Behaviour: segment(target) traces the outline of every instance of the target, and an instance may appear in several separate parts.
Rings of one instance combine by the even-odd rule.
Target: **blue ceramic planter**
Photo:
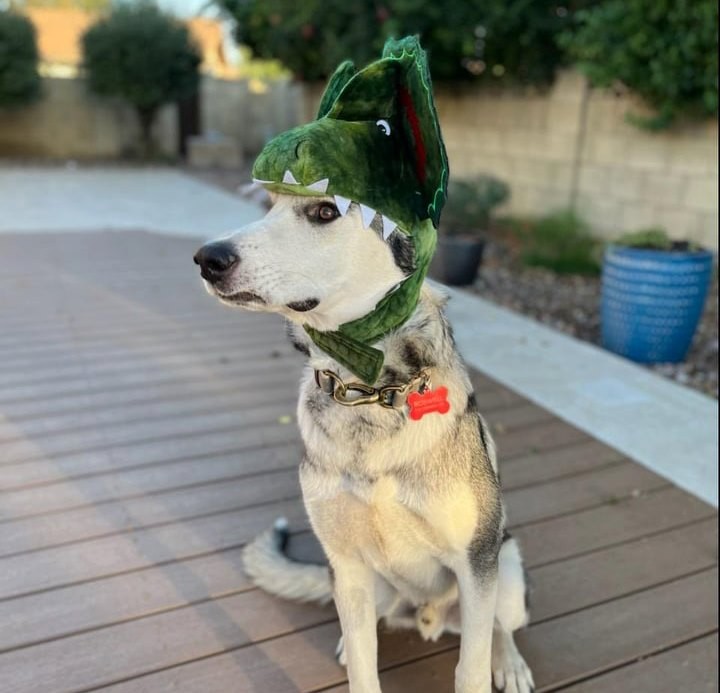
[[[706,251],[691,252],[646,250],[612,246],[606,251],[603,265],[601,311],[602,343],[605,348],[635,361],[644,363],[679,362],[685,358],[701,316],[712,274],[713,255]]]

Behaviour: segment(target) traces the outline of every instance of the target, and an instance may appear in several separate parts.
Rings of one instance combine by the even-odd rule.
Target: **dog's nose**
[[[220,241],[206,244],[199,249],[194,256],[194,262],[201,267],[201,276],[209,282],[214,283],[220,280],[239,263],[239,257],[236,253],[232,245],[226,242]]]

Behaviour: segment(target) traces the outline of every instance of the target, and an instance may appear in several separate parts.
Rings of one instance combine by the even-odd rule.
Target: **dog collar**
[[[391,409],[400,409],[404,407],[410,394],[415,393],[423,393],[430,388],[430,376],[427,370],[421,371],[419,375],[402,385],[395,384],[376,388],[357,382],[346,383],[337,373],[328,369],[314,371],[316,384],[320,390],[332,397],[335,402],[344,406],[352,407],[373,404],[377,404],[384,408]]]
[[[370,387],[362,383],[345,383],[339,375],[332,370],[314,370],[316,385],[336,402],[344,406],[352,407],[370,404],[377,404],[386,409],[402,410],[407,404],[409,418],[414,421],[422,419],[426,414],[433,413],[446,414],[450,409],[448,398],[448,390],[444,385],[432,390],[429,371],[425,368],[414,378],[402,385],[390,385],[379,388]]]

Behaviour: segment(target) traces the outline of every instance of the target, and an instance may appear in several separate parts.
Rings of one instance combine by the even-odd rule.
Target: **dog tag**
[[[408,396],[407,401],[409,408],[409,415],[412,420],[419,420],[426,414],[436,412],[441,414],[445,414],[450,410],[450,405],[447,400],[448,390],[445,386],[441,386],[434,390],[428,389],[423,393],[417,392],[412,393]]]

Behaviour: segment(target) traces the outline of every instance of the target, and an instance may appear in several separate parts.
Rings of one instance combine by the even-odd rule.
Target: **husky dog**
[[[279,525],[246,547],[244,562],[248,574],[266,591],[289,598],[324,601],[334,598],[342,629],[337,658],[347,666],[351,693],[379,693],[376,625],[381,618],[391,627],[417,628],[425,639],[436,639],[445,631],[461,634],[460,658],[455,677],[456,693],[489,693],[492,683],[508,693],[530,693],[533,678],[514,642],[513,632],[528,622],[525,581],[518,545],[507,533],[493,440],[477,408],[469,376],[458,354],[443,308],[446,299],[424,282],[447,185],[447,160],[435,113],[427,61],[415,37],[387,42],[382,58],[358,73],[350,62],[343,63],[329,81],[316,121],[279,135],[265,146],[252,170],[257,182],[270,193],[272,206],[265,217],[230,236],[202,247],[195,256],[208,291],[227,306],[277,313],[287,319],[291,343],[308,358],[298,405],[298,420],[305,448],[299,476],[307,513],[329,561],[327,568],[291,562],[282,551],[288,528]]]
[[[512,632],[528,623],[524,572],[517,543],[506,531],[493,439],[477,408],[469,377],[455,346],[452,331],[443,313],[444,298],[426,283],[412,318],[377,344],[386,357],[378,388],[409,382],[425,371],[431,384],[448,388],[449,413],[430,413],[415,422],[399,407],[339,405],[321,379],[319,386],[313,373],[334,372],[345,382],[353,381],[352,374],[317,348],[301,325],[327,331],[367,312],[413,268],[413,249],[410,240],[397,230],[386,243],[378,223],[370,234],[363,225],[359,207],[353,204],[342,217],[333,199],[271,194],[274,206],[262,220],[246,226],[231,237],[203,246],[196,255],[208,291],[228,306],[278,313],[288,320],[291,343],[309,359],[300,389],[298,420],[306,452],[299,471],[307,514],[329,560],[329,568],[293,563],[281,554],[281,527],[260,537],[245,550],[246,571],[267,591],[293,599],[325,601],[333,595],[344,633],[338,652],[341,663],[347,661],[352,693],[376,693],[380,690],[376,664],[376,622],[383,618],[389,627],[416,627],[426,639],[436,639],[445,631],[462,634],[456,689],[459,693],[489,692],[492,672],[496,687],[509,693],[529,693],[533,688],[532,676],[513,640]]]

